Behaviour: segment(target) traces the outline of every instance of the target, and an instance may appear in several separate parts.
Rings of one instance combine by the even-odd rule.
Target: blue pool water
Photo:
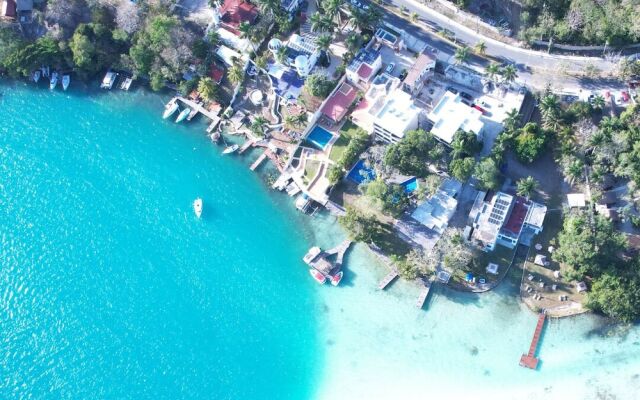
[[[160,119],[165,98],[143,93],[104,92],[92,94],[30,89],[21,83],[0,85],[0,107],[4,116],[0,132],[0,399],[311,399],[317,387],[316,380],[322,364],[315,319],[317,284],[311,280],[301,260],[309,245],[299,226],[302,216],[290,206],[288,196],[277,196],[236,157],[226,157],[204,136],[205,124],[178,124]],[[205,202],[201,221],[195,218],[190,204],[199,195]]]
[[[364,160],[359,160],[354,166],[348,174],[347,178],[356,183],[360,184],[366,181],[374,180],[376,178],[375,171],[371,168],[367,167]]]
[[[402,183],[402,185],[404,188],[406,193],[409,194],[418,189],[418,185],[417,178],[414,177]]]
[[[326,146],[333,136],[330,132],[318,125],[316,125],[310,132],[307,137],[307,140],[314,144],[318,149],[323,150]]]

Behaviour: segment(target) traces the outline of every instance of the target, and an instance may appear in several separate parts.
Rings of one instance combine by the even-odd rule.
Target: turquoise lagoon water
[[[384,293],[374,289],[385,271],[363,246],[356,246],[346,258],[347,270],[342,287],[317,286],[299,260],[310,245],[332,246],[344,237],[334,218],[324,215],[311,219],[295,212],[289,197],[268,191],[259,175],[247,170],[252,157],[225,156],[204,137],[204,124],[178,125],[160,119],[163,98],[146,93],[61,93],[14,83],[0,85],[0,112],[0,290],[0,399],[39,398],[382,399],[461,399],[472,394],[475,399],[634,399],[640,387],[640,329],[609,326],[603,319],[587,316],[552,322],[545,331],[540,350],[541,368],[535,372],[518,367],[519,356],[528,349],[536,317],[516,301],[513,285],[507,283],[494,292],[479,297],[436,288],[424,311],[414,308],[419,289],[400,280]],[[194,219],[190,202],[199,195],[205,200],[203,220]]]

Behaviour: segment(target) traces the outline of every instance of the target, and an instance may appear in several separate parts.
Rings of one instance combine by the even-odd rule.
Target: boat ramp
[[[530,346],[529,352],[521,356],[520,362],[520,366],[536,370],[539,362],[539,359],[535,357],[538,345],[545,322],[546,318],[546,314],[542,311],[539,315],[538,321],[534,333]]]
[[[353,242],[347,239],[335,247],[327,251],[323,251],[318,247],[312,247],[303,258],[303,262],[318,271],[325,276],[333,275],[337,273],[341,270],[344,257],[345,254]],[[333,262],[328,259],[334,256],[336,256]]]

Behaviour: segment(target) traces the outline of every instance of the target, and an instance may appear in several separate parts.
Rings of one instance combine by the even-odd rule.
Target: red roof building
[[[240,33],[239,30],[240,24],[244,22],[252,24],[256,21],[258,14],[258,10],[256,6],[244,0],[224,0],[223,4],[219,9],[221,25],[226,29],[237,35]]]
[[[357,92],[352,86],[346,83],[342,83],[338,90],[337,89],[325,103],[321,110],[323,114],[334,122],[339,122],[347,113],[348,109],[356,98]]]
[[[519,196],[515,198],[515,201],[509,217],[501,229],[508,231],[517,237],[520,233],[526,216],[529,209],[528,202],[527,200]]]
[[[221,83],[224,76],[224,74],[225,70],[215,64],[212,64],[208,75],[212,78],[215,83],[219,84]]]

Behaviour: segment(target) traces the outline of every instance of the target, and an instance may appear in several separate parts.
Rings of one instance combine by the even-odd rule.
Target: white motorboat
[[[58,76],[57,72],[53,72],[52,74],[51,72],[50,85],[50,89],[52,90],[56,87],[58,80]]]
[[[63,90],[65,90],[66,91],[70,83],[70,75],[63,75],[62,80],[62,84]]]
[[[112,89],[117,77],[117,73],[109,71],[104,77],[100,87],[104,89],[108,89],[108,90]]]
[[[33,74],[33,81],[37,84],[41,76],[42,72],[39,70],[35,70]]]
[[[200,218],[202,213],[203,207],[203,202],[201,198],[198,198],[194,200],[193,205],[194,212],[197,218]]]
[[[238,150],[239,146],[240,145],[234,144],[232,145],[227,147],[223,150],[222,154],[229,154],[234,152]]]
[[[176,100],[175,99],[171,101],[165,106],[165,110],[163,114],[163,119],[167,119],[168,118],[176,112],[179,108],[179,106]]]
[[[186,108],[182,110],[176,119],[176,121],[174,122],[178,123],[182,121],[188,117],[191,111],[191,109],[187,107]]]

